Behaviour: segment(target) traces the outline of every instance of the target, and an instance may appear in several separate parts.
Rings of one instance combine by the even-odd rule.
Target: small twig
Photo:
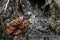
[[[5,10],[6,10],[8,6],[9,2],[9,0],[8,0],[6,4],[5,5],[4,11]]]

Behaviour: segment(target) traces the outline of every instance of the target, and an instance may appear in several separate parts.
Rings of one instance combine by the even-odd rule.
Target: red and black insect
[[[22,31],[23,30],[28,28],[28,24],[25,24],[24,21],[19,21],[19,18],[17,18],[11,21],[13,22],[8,26],[5,28],[5,33],[9,35],[10,34],[17,35],[21,33]]]

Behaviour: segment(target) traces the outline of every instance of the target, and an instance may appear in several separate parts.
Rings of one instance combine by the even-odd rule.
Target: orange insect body
[[[17,35],[21,33],[21,30],[18,30],[14,32],[13,35]]]
[[[16,30],[18,31],[15,31],[19,24],[20,26],[21,24],[21,28],[22,30],[27,28],[29,26],[23,22],[21,22],[20,23],[19,18],[16,19],[12,21],[12,24],[11,24],[6,28],[5,33],[9,35],[10,34],[17,35],[21,33],[21,29],[20,31]]]
[[[19,18],[15,18],[17,19],[13,20],[11,25],[15,25],[16,26],[22,22],[19,22]]]
[[[22,22],[21,26],[22,24],[22,29],[27,28],[29,26],[23,22]]]
[[[7,33],[5,34],[10,34],[16,29],[12,26],[8,26],[5,31]]]

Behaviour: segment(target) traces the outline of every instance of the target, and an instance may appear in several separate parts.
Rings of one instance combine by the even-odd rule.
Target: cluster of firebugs
[[[8,35],[12,34],[15,35],[21,34],[22,30],[27,29],[28,28],[28,24],[24,23],[24,21],[19,21],[19,18],[17,18],[11,21],[14,22],[5,28],[5,33]]]

